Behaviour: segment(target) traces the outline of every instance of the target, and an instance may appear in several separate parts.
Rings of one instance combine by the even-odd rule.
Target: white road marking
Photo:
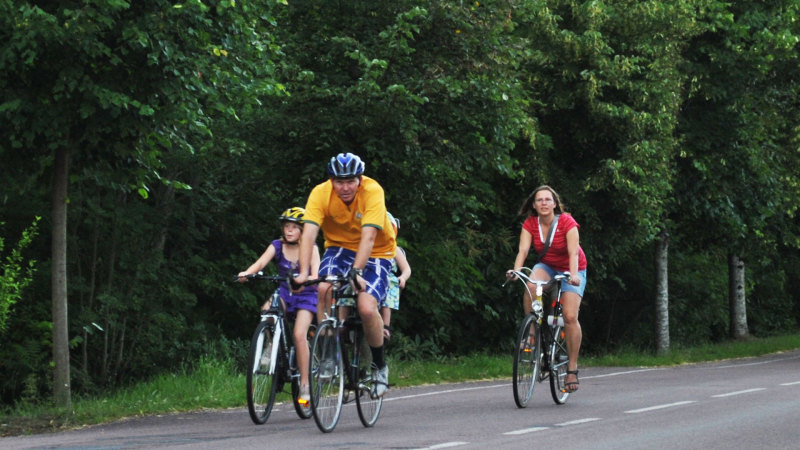
[[[673,403],[660,405],[649,407],[638,409],[626,411],[624,412],[631,414],[645,412],[677,406],[685,405],[686,404],[694,403],[697,401],[682,401]]]
[[[794,381],[796,382],[782,383],[781,386],[788,386],[800,384],[800,381]]]
[[[737,395],[754,392],[765,390],[765,388],[753,388],[755,389],[750,389],[732,392],[723,394],[713,395],[712,397],[716,398],[720,398],[725,397]]]
[[[424,448],[426,449],[435,449],[448,448],[466,445],[468,445],[468,442],[449,442],[445,443],[439,444],[428,447]]]
[[[626,371],[616,372],[605,374],[585,376],[580,377],[584,379],[599,378],[608,377],[622,375],[652,371],[665,370],[664,368],[647,368],[643,369],[632,370]]]
[[[485,386],[470,387],[468,388],[451,389],[440,391],[436,391],[424,393],[410,395],[395,397],[393,396],[384,398],[384,402],[390,401],[423,397],[434,395],[446,394],[451,393],[457,392],[461,392],[473,390],[478,390],[494,388],[501,388],[499,387],[507,388],[510,384],[506,382],[505,384]],[[387,392],[391,393],[391,389]]]
[[[555,424],[555,426],[559,426],[560,427],[579,424],[591,422],[601,420],[600,418],[584,418],[586,419],[581,419]]]
[[[549,429],[549,427],[534,427],[530,428],[518,430],[502,433],[505,435],[519,435],[528,433],[533,432],[545,430]]]

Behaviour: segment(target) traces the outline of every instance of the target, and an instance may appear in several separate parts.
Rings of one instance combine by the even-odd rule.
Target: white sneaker
[[[298,398],[298,403],[303,406],[308,406],[310,401],[310,392],[309,385],[301,385],[300,390],[300,394]]]
[[[373,386],[374,392],[373,397],[376,398],[383,397],[385,393],[388,388],[388,381],[389,369],[387,364],[382,369],[378,369],[376,365],[372,363],[372,368]]]

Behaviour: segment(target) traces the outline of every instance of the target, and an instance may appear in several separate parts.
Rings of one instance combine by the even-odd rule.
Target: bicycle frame
[[[273,326],[272,335],[269,374],[275,374],[276,367],[279,351],[283,346],[284,354],[288,355],[289,351],[289,345],[285,337],[282,341],[285,331],[285,315],[284,308],[279,296],[279,291],[277,288],[272,295],[271,305],[270,309],[264,312],[261,316],[262,322],[272,319]]]

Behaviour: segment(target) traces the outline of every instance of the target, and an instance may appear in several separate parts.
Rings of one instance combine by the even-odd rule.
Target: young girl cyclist
[[[316,313],[317,299],[317,286],[302,287],[296,291],[290,293],[290,288],[286,282],[281,282],[280,287],[280,297],[284,304],[288,319],[295,315],[293,335],[298,367],[301,374],[299,403],[308,406],[310,401],[309,378],[309,350],[306,339],[309,327]],[[260,271],[274,258],[278,267],[278,272],[280,276],[293,275],[298,270],[299,248],[298,244],[302,233],[302,220],[304,213],[304,209],[299,207],[292,207],[283,212],[279,218],[281,224],[282,234],[281,238],[272,241],[260,258],[244,271],[238,274],[240,283],[246,281],[246,276]],[[309,272],[309,279],[317,278],[320,262],[320,255],[316,245],[312,252],[312,259]],[[262,311],[271,307],[269,299],[262,307]]]

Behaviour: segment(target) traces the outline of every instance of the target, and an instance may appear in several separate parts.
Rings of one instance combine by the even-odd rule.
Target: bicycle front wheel
[[[277,372],[274,368],[276,364],[271,364],[271,360],[272,325],[266,322],[260,322],[252,337],[246,377],[247,401],[249,414],[255,424],[263,424],[267,421],[274,404],[277,387]]]
[[[550,388],[553,400],[557,404],[564,404],[569,396],[569,393],[565,387],[566,373],[568,369],[568,361],[569,361],[566,342],[566,333],[563,327],[557,326],[553,328],[553,341],[550,348]]]
[[[338,422],[343,401],[344,387],[343,364],[340,344],[336,330],[332,322],[325,321],[319,326],[311,350],[310,367],[311,409],[316,423],[319,429],[324,432],[332,432]]]
[[[513,372],[513,392],[516,405],[520,408],[525,408],[532,397],[540,369],[542,348],[541,343],[541,329],[534,315],[529,314],[524,318],[520,327],[514,349]]]
[[[354,386],[357,408],[359,417],[362,423],[366,427],[371,427],[377,422],[382,406],[383,397],[373,397],[374,389],[374,381],[372,375],[372,354],[368,344],[361,331],[356,337],[353,350],[357,362],[357,366],[352,374],[354,381]]]

